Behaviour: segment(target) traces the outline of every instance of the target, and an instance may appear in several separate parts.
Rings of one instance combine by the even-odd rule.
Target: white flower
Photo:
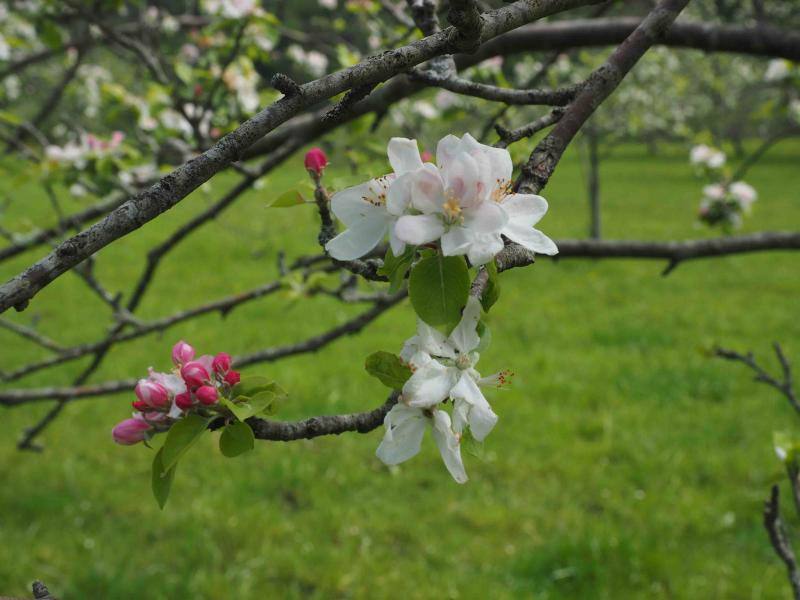
[[[211,14],[218,14],[227,18],[238,19],[253,14],[258,14],[262,11],[258,5],[258,0],[205,0],[204,5],[206,11]]]
[[[725,198],[726,192],[725,188],[721,183],[709,184],[711,185],[704,186],[703,191],[704,196],[711,200],[721,200]]]
[[[402,402],[408,406],[420,408],[433,408],[449,398],[454,401],[453,428],[459,435],[468,424],[475,440],[482,441],[489,433],[497,422],[497,418],[478,386],[494,386],[505,377],[501,374],[483,379],[475,369],[479,356],[476,350],[481,340],[476,330],[480,315],[481,307],[478,298],[470,297],[465,308],[460,322],[448,337],[419,319],[417,335],[406,342],[401,355],[415,370],[402,389]]]
[[[713,151],[711,155],[706,162],[707,166],[712,169],[716,169],[721,167],[725,164],[726,160],[726,155],[721,151]]]
[[[696,165],[705,164],[711,156],[713,149],[704,144],[700,144],[693,147],[690,151],[690,164]]]
[[[750,185],[741,181],[731,183],[729,190],[732,196],[737,200],[744,211],[749,211],[752,205],[757,199],[757,191]]]
[[[383,421],[387,432],[376,451],[377,457],[387,465],[394,465],[404,462],[419,453],[425,429],[430,426],[434,438],[446,467],[457,483],[464,483],[468,480],[461,457],[459,437],[452,431],[450,416],[444,410],[413,408],[398,402],[389,412]]]
[[[772,59],[768,64],[764,76],[764,80],[770,82],[776,82],[785,79],[789,74],[789,65],[788,61],[781,59]]]
[[[439,115],[439,111],[429,102],[422,100],[412,103],[412,110],[419,115],[424,118],[429,119],[436,119]]]
[[[420,245],[440,240],[443,255],[467,255],[473,265],[485,264],[504,247],[501,234],[533,251],[546,254],[556,254],[557,249],[553,241],[531,227],[543,216],[547,209],[547,202],[539,196],[510,193],[510,182],[513,166],[508,151],[480,144],[468,134],[460,139],[451,135],[442,138],[437,147],[437,166],[428,163],[399,179],[390,188],[389,199],[410,208],[414,211],[399,218],[395,228],[396,237],[409,244]]]
[[[337,0],[317,0],[319,1],[319,5],[330,10],[335,10],[337,7]]]

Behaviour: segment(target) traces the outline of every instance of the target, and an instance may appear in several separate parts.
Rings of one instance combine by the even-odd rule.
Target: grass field
[[[685,263],[664,279],[659,274],[664,265],[655,261],[547,261],[502,275],[503,293],[491,319],[494,343],[480,361],[485,373],[508,367],[518,374],[510,391],[488,393],[500,420],[481,457],[466,456],[470,483],[460,487],[449,478],[429,438],[417,458],[390,472],[373,455],[383,431],[287,444],[261,442],[253,453],[232,461],[220,456],[210,435],[182,461],[169,505],[162,513],[149,493],[150,450],[111,444],[109,428],[128,413],[132,394],[74,402],[44,436],[44,453],[18,453],[13,446],[21,430],[44,413],[45,404],[2,411],[0,459],[0,594],[26,596],[30,580],[42,579],[62,598],[788,598],[784,569],[771,550],[761,523],[761,506],[771,484],[783,477],[770,443],[773,430],[797,431],[800,423],[777,393],[753,382],[745,369],[707,356],[713,343],[754,351],[771,365],[770,342],[779,339],[800,369],[799,256],[784,251]],[[252,287],[275,276],[278,249],[292,256],[315,251],[315,216],[310,207],[265,210],[262,200],[303,178],[299,158],[170,255],[140,313],[146,318]],[[202,350],[238,353],[315,334],[361,310],[322,298],[296,302],[277,296],[243,306],[222,320],[215,314],[117,348],[93,381],[139,376],[147,366],[166,367],[172,342],[183,337]],[[667,239],[709,236],[692,223],[701,188],[688,167],[685,148],[665,148],[656,158],[634,146],[618,150],[602,167],[604,233],[607,238]],[[379,348],[396,352],[415,327],[412,309],[405,303],[356,337],[339,340],[320,353],[248,370],[277,378],[292,395],[279,418],[369,409],[381,403],[386,391],[363,371],[363,357]],[[108,311],[69,273],[41,293],[14,321],[38,325],[64,344],[88,341],[105,331]],[[761,196],[743,231],[800,228],[800,145],[785,144],[775,150],[747,176]],[[176,209],[98,255],[98,274],[111,290],[124,289],[142,268],[144,251],[225,189],[232,180],[223,178],[210,196],[198,191]],[[588,218],[579,159],[569,153],[546,191],[552,208],[540,227],[554,238],[583,236]],[[34,187],[4,175],[0,190],[14,199],[3,220],[14,224],[49,209]],[[2,330],[0,334],[0,369],[11,368],[43,353]],[[82,362],[25,381],[26,385],[68,384]],[[41,250],[0,266],[3,280],[14,274]],[[334,161],[328,173],[354,178]]]

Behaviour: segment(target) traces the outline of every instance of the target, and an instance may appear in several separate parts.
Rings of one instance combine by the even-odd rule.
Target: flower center
[[[496,202],[501,203],[506,197],[512,193],[512,184],[510,180],[506,180],[498,178],[496,182],[495,186],[491,194],[491,199]]]
[[[446,201],[442,206],[446,222],[452,224],[462,221],[462,209],[455,194],[449,189],[446,194]]]

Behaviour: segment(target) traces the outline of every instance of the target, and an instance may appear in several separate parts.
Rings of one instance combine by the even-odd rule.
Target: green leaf
[[[279,195],[272,200],[267,202],[267,206],[274,208],[290,207],[304,204],[310,202],[303,193],[308,193],[308,186],[302,186],[304,187],[291,189]],[[313,193],[313,188],[310,192]]]
[[[220,449],[223,455],[227,457],[235,457],[254,448],[254,435],[252,429],[248,424],[241,421],[236,421],[226,426],[222,432],[219,442]]]
[[[405,250],[400,256],[396,257],[392,252],[391,248],[387,249],[383,265],[378,271],[378,273],[387,277],[390,283],[389,289],[390,293],[394,293],[400,289],[402,285],[406,275],[412,264],[415,252],[415,248],[411,246],[407,246]]]
[[[7,123],[11,125],[20,125],[24,122],[20,117],[10,112],[6,111],[0,111],[0,120]]]
[[[491,307],[497,302],[500,294],[500,288],[499,277],[495,261],[492,260],[484,266],[488,274],[487,284],[481,297],[481,303],[485,312],[488,312]]]
[[[245,377],[237,384],[232,388],[232,394],[234,398],[240,396],[251,397],[263,391],[268,391],[273,393],[278,397],[278,401],[286,398],[287,394],[276,382],[265,377],[257,376]]]
[[[168,432],[162,450],[162,461],[164,472],[172,468],[177,462],[199,438],[206,430],[210,419],[204,418],[194,413],[190,413],[185,417],[174,424]]]
[[[156,454],[153,460],[151,482],[153,495],[162,511],[169,496],[177,464],[168,469],[164,468],[163,459],[163,446]]]
[[[368,373],[380,380],[383,384],[392,389],[397,390],[401,389],[405,383],[411,376],[412,372],[408,365],[404,363],[400,357],[394,354],[383,351],[379,351],[368,356],[365,362],[365,368]]]
[[[230,410],[239,421],[243,421],[253,416],[260,415],[270,415],[275,413],[280,402],[286,397],[286,393],[276,384],[272,383],[274,390],[265,390],[258,392],[251,397],[242,395],[230,400],[224,398],[219,401]]]
[[[409,293],[412,305],[416,313],[423,321],[432,326],[456,324],[460,320],[462,308],[466,305],[470,284],[468,268],[462,256],[445,257],[437,254],[422,259],[414,267],[409,278]]]

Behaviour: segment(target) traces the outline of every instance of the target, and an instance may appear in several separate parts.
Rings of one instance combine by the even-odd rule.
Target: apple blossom
[[[212,364],[212,368],[215,373],[223,374],[227,373],[230,369],[232,360],[230,355],[226,353],[222,352],[217,354],[214,358]]]
[[[175,398],[175,405],[182,410],[187,410],[191,408],[193,404],[192,396],[190,392],[183,392],[185,393],[178,394]]]
[[[231,386],[238,384],[240,380],[240,373],[237,371],[231,370],[224,376],[224,382]]]
[[[790,72],[788,61],[781,59],[774,59],[769,61],[764,76],[764,80],[770,82],[776,82],[781,81],[787,78]]]
[[[757,191],[750,185],[741,181],[736,181],[731,184],[729,189],[731,194],[739,203],[744,211],[749,211],[752,205],[757,199]]]

